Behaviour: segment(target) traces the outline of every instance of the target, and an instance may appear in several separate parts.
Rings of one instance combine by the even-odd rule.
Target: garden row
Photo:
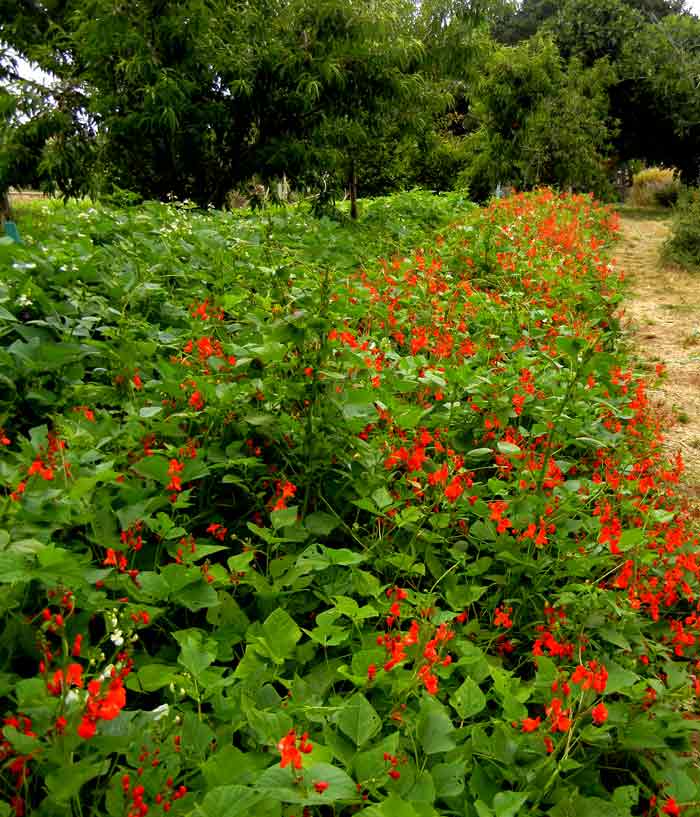
[[[360,225],[312,219],[300,208],[247,216],[203,213],[158,205],[123,210],[68,208],[27,229],[27,245],[0,246],[0,583],[3,714],[0,815],[143,817],[147,814],[280,817],[361,814],[365,817],[615,817],[691,813],[700,799],[689,712],[698,693],[698,543],[677,492],[683,465],[666,457],[644,378],[633,370],[621,346],[617,315],[624,277],[608,260],[617,217],[588,198],[540,192],[503,199],[480,211],[458,198],[412,193],[372,203]]]

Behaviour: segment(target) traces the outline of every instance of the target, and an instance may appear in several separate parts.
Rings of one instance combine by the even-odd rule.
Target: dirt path
[[[631,290],[626,304],[627,328],[634,351],[652,368],[658,361],[666,365],[667,376],[650,395],[667,418],[666,444],[669,454],[675,454],[680,448],[686,465],[686,490],[694,501],[700,500],[700,277],[675,266],[664,265],[660,259],[661,247],[669,231],[669,221],[622,216],[621,221],[622,240],[615,253],[618,263],[631,280]]]

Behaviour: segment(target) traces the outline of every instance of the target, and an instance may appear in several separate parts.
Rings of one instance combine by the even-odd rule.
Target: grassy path
[[[667,418],[666,445],[670,455],[681,450],[686,466],[686,490],[695,501],[700,500],[700,278],[676,266],[664,264],[661,259],[661,247],[669,232],[669,220],[649,217],[622,216],[621,221],[622,241],[617,251],[617,261],[631,279],[631,291],[626,310],[630,340],[639,355],[652,365],[661,362],[666,366],[667,376],[651,394]]]

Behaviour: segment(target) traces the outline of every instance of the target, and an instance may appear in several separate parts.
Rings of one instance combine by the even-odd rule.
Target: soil
[[[670,229],[670,220],[654,215],[623,215],[620,221],[622,239],[615,252],[618,266],[624,270],[630,283],[625,312],[628,338],[642,365],[653,373],[657,362],[665,365],[666,373],[648,394],[664,418],[666,427],[664,442],[669,456],[674,456],[680,449],[686,468],[684,490],[696,509],[700,506],[700,276],[662,261],[661,250]]]

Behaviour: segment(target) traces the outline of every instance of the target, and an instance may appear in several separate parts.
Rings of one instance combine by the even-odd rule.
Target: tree
[[[14,10],[0,30],[0,36],[28,58],[56,76],[60,94],[53,104],[87,126],[82,131],[90,137],[85,162],[93,162],[114,185],[137,190],[145,196],[192,198],[199,203],[221,203],[228,188],[241,173],[240,163],[251,127],[250,105],[246,105],[251,56],[247,47],[248,30],[263,10],[249,2],[223,3],[216,0],[137,0],[128,4],[112,0],[90,0],[84,3],[56,2],[41,4],[25,0],[4,0]],[[54,166],[59,165],[60,146],[53,145]],[[67,154],[76,147],[75,141],[65,143]]]
[[[1,37],[57,77],[64,99],[73,98],[63,111],[71,111],[75,122],[86,122],[87,144],[74,140],[55,141],[46,156],[54,170],[61,170],[61,147],[70,155],[82,144],[86,163],[116,186],[136,190],[144,196],[190,198],[200,204],[221,204],[228,190],[257,173],[265,177],[284,172],[302,182],[318,184],[321,177],[332,180],[332,188],[348,185],[355,202],[362,155],[378,140],[404,140],[448,100],[442,84],[428,75],[424,45],[415,29],[416,6],[409,0],[139,0],[91,0],[78,4],[60,0],[42,5],[29,0],[3,0],[13,10],[0,30]]]
[[[613,100],[623,124],[620,140],[622,154],[678,167],[688,181],[700,180],[700,19],[686,15],[667,17],[658,24],[647,24],[626,44],[619,66],[620,81],[615,90]]]
[[[644,16],[622,0],[565,0],[554,15],[542,28],[552,36],[564,58],[577,57],[586,65],[591,66],[596,60],[607,58],[614,63],[618,61],[625,45],[644,25]]]
[[[608,111],[607,89],[614,76],[604,62],[589,70],[574,59],[567,66],[551,39],[538,37],[519,45],[497,47],[484,66],[483,78],[471,95],[472,114],[478,127],[466,138],[473,157],[464,176],[475,196],[488,196],[498,183],[527,188],[541,184],[553,184],[561,187],[604,192],[606,184],[606,165],[612,132]]]
[[[516,43],[532,37],[548,23],[556,25],[555,20],[560,15],[563,4],[554,0],[522,0],[518,8],[500,18],[494,32],[497,39],[505,43]],[[672,14],[682,14],[685,10],[686,4],[685,0],[620,0],[625,6],[641,14],[645,19],[657,20]],[[595,8],[595,3],[589,3],[590,7]]]
[[[50,87],[38,79],[27,79],[19,76],[16,55],[6,50],[0,56],[0,80],[3,84],[0,88],[0,194],[3,198],[5,217],[9,211],[7,192],[10,187],[39,187],[51,193],[59,189],[68,195],[78,195],[86,192],[90,174],[84,160],[84,151],[88,149],[89,141],[87,123],[78,116],[81,99],[68,87]]]
[[[345,185],[350,190],[352,215],[356,215],[357,188],[362,169],[361,156],[378,142],[399,141],[412,135],[421,116],[431,117],[431,110],[446,103],[422,72],[423,46],[407,25],[414,8],[411,3],[365,0],[292,0],[279,16],[270,21],[265,33],[269,48],[262,50],[253,82],[258,155],[268,173],[285,172],[307,183],[326,173],[329,186],[337,191]]]

